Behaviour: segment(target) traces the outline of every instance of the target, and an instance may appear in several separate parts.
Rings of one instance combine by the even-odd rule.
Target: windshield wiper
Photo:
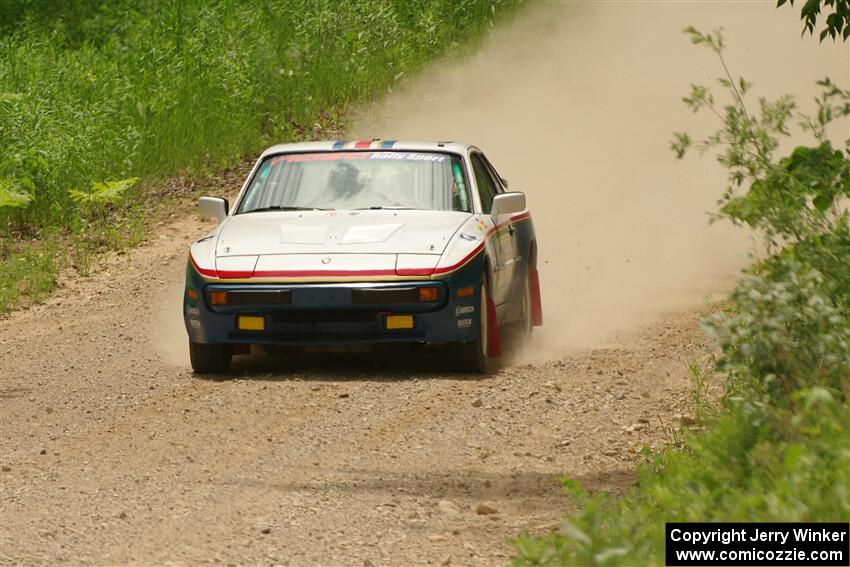
[[[242,213],[244,214],[257,212],[280,211],[304,211],[321,210],[319,211],[333,210],[334,209],[329,209],[313,207],[289,206],[284,206],[274,205],[276,206],[263,207],[249,210]]]

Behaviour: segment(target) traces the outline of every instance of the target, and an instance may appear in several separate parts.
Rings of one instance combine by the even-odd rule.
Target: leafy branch
[[[823,6],[832,8],[833,12],[826,17],[824,29],[818,34],[821,42],[828,36],[835,40],[840,36],[843,40],[847,40],[850,35],[850,2],[846,0],[806,0],[801,10],[801,18],[804,23],[803,34],[808,33],[813,34]],[[781,7],[787,3],[793,7],[795,0],[777,0],[777,7]]]
[[[88,211],[91,216],[103,210],[108,206],[116,204],[122,201],[127,190],[134,185],[139,180],[136,178],[128,178],[123,180],[102,182],[94,182],[87,191],[73,190],[69,192],[70,198],[82,208]]]
[[[850,161],[842,151],[834,149],[826,135],[827,125],[838,117],[850,115],[850,91],[842,90],[826,78],[818,83],[824,90],[816,100],[818,111],[815,116],[797,113],[794,98],[785,94],[774,101],[759,97],[757,114],[748,109],[746,99],[752,85],[742,77],[735,80],[723,56],[724,42],[722,29],[706,34],[688,26],[684,31],[695,45],[705,46],[717,54],[725,75],[717,80],[732,100],[721,108],[709,87],[692,84],[690,94],[682,99],[694,113],[707,109],[721,121],[722,127],[704,138],[695,140],[686,132],[676,132],[670,146],[678,158],[683,158],[691,147],[704,151],[718,147],[718,161],[729,169],[730,183],[719,202],[721,212],[714,218],[727,218],[737,224],[746,224],[766,235],[769,246],[797,241],[829,231],[839,222],[846,222],[847,212],[843,199],[850,196]],[[816,139],[818,146],[796,148],[790,156],[777,160],[775,154],[781,138],[790,136],[790,122],[795,118]]]

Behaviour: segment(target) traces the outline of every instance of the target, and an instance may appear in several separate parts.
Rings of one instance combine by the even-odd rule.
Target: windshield
[[[273,210],[330,209],[379,209],[384,208],[471,211],[471,205],[460,157],[448,154],[423,152],[372,151],[368,152],[335,152],[288,154],[270,157],[263,162],[251,182],[236,214]]]

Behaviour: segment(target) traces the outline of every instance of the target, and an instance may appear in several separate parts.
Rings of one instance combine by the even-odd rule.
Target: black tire
[[[481,299],[478,306],[479,314],[479,330],[477,338],[473,341],[461,343],[453,346],[453,366],[457,371],[478,374],[487,374],[489,364],[487,327],[489,317],[487,299],[489,295],[489,289],[486,275],[482,280],[480,294]]]
[[[231,365],[233,353],[233,347],[229,344],[206,344],[191,342],[190,340],[189,347],[191,364],[195,373],[206,374],[224,374],[228,372]]]

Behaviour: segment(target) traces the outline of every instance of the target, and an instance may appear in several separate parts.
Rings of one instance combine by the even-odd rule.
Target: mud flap
[[[543,326],[542,301],[538,269],[534,268],[529,268],[529,274],[531,288],[532,316],[532,326]]]
[[[501,356],[500,336],[495,303],[493,300],[488,298],[487,305],[488,312],[487,317],[487,326],[488,356],[493,357],[497,357]]]

